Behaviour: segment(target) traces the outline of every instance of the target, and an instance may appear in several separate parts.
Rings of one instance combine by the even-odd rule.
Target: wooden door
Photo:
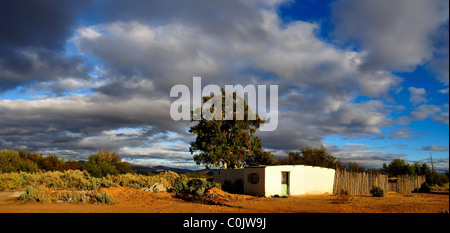
[[[281,195],[289,195],[289,189],[290,177],[290,173],[288,172],[282,172],[281,183]]]
[[[389,181],[388,184],[388,192],[398,192],[398,185],[397,180],[393,181]]]

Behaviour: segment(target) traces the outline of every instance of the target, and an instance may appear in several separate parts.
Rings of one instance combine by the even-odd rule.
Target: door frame
[[[281,195],[290,195],[290,172],[288,171],[282,171],[281,174]]]

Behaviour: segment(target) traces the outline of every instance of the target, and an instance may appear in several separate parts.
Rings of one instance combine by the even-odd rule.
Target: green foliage
[[[35,172],[39,170],[38,166],[34,163],[31,161],[27,159],[22,159],[17,151],[12,150],[14,149],[8,149],[10,150],[2,149],[4,150],[0,150],[0,172],[6,173],[13,172],[23,171],[30,172]]]
[[[106,150],[102,150],[97,153],[89,157],[87,162],[84,163],[84,169],[89,172],[92,176],[97,177],[103,177],[109,174],[111,175],[115,175],[127,173],[133,173],[132,169],[130,164],[126,162],[122,162],[119,156],[114,153],[115,152],[111,153]]]
[[[285,159],[279,159],[276,164],[283,165],[303,165],[316,166],[330,168],[335,168],[343,165],[330,153],[328,153],[325,147],[318,148],[316,147],[300,147],[300,151],[294,152],[288,152],[288,157]]]
[[[226,112],[232,109],[227,109],[225,98],[226,94],[223,88],[221,96],[204,97],[204,102],[218,100],[222,103],[222,106],[213,106],[217,109],[222,108],[222,116],[218,111],[214,111],[214,119],[208,121],[203,117],[196,125],[191,127],[189,132],[197,136],[196,141],[191,143],[189,149],[192,154],[200,150],[200,153],[194,155],[194,159],[198,165],[203,164],[207,167],[214,166],[224,168],[237,168],[242,167],[249,161],[252,165],[259,164],[263,165],[268,164],[273,164],[273,155],[268,152],[263,152],[260,138],[254,135],[256,131],[264,121],[256,114],[255,120],[249,120],[248,116],[251,111],[243,99],[233,93],[233,116],[232,120],[224,120]],[[243,113],[244,119],[238,120],[237,116]],[[197,115],[199,110],[196,110]]]
[[[158,175],[149,176],[140,174],[133,174],[129,173],[116,175],[109,175],[100,178],[91,176],[87,171],[73,170],[69,170],[67,171],[53,171],[33,173],[18,172],[10,173],[0,173],[0,191],[22,189],[26,188],[28,186],[43,186],[55,190],[67,189],[78,190],[97,190],[102,187],[119,186],[138,188],[148,188],[157,183],[163,184],[166,188],[171,188],[179,176],[176,172],[164,172]]]
[[[105,177],[103,177],[102,181],[110,181],[111,183],[110,187],[111,186],[119,186],[137,188],[147,188],[158,182],[160,180],[159,177],[148,176],[140,174],[135,174],[127,173],[125,174],[113,175],[109,175],[109,174]]]
[[[88,192],[84,191],[61,191],[54,195],[52,195],[50,189],[42,185],[37,186],[28,186],[25,191],[20,197],[20,201],[25,202],[29,201],[33,202],[46,203],[56,202],[73,203],[88,203],[111,204],[115,201],[105,192],[92,191]]]
[[[165,187],[169,189],[173,188],[175,184],[180,177],[180,175],[175,172],[171,171],[167,171],[160,173],[160,174],[153,178],[153,180],[155,180],[150,186],[157,182],[161,184]],[[186,175],[182,175],[182,176],[187,177]]]
[[[254,156],[250,156],[246,161],[246,164],[250,166],[267,165],[275,165],[275,161],[272,153],[270,152],[260,150],[256,152],[255,152]]]
[[[401,159],[395,159],[397,160],[393,160],[389,165],[383,164],[383,170],[384,168],[386,175],[387,173],[389,177],[397,177],[401,175],[413,175],[415,174],[415,170],[414,167],[407,163],[405,160]]]
[[[36,164],[40,170],[49,171],[57,171],[72,170],[81,169],[81,164],[73,160],[65,161],[64,158],[60,158],[55,155],[52,155],[44,156],[41,154],[29,152],[21,149],[17,151],[19,155],[23,160],[32,162]]]
[[[196,197],[202,197],[207,190],[216,187],[216,183],[211,181],[206,181],[208,180],[193,178],[195,179],[190,179],[183,175],[180,176],[180,177],[175,180],[173,187],[171,190],[173,193],[180,194],[185,194],[192,195]]]
[[[74,191],[70,191],[68,192],[60,192],[57,194],[55,202],[56,201],[60,201],[66,203],[89,203],[92,198],[87,192]]]
[[[13,149],[8,150],[4,149],[0,151],[0,171],[5,173],[22,171],[27,172],[36,172],[40,170],[49,171],[54,171],[75,170],[81,168],[80,163],[71,160],[67,161],[64,161],[64,158],[59,158],[55,155],[44,156],[41,154],[28,152],[20,149],[16,151]]]
[[[381,187],[377,186],[373,186],[371,190],[370,189],[370,194],[371,192],[372,196],[377,197],[384,197],[385,192]]]
[[[173,184],[171,191],[172,192],[176,194],[185,194],[190,193],[190,190],[188,184],[187,184],[189,179],[186,176],[182,175],[180,177],[176,178]]]
[[[439,186],[443,186],[448,183],[449,183],[448,172],[445,174],[438,174],[438,172],[433,170],[425,163],[420,163],[416,162],[411,165],[404,160],[400,159],[396,159],[389,164],[383,164],[383,169],[386,174],[390,177],[397,177],[401,175],[424,175],[426,178],[426,183],[430,186],[436,185]]]
[[[449,180],[447,175],[443,174],[439,174],[435,171],[430,171],[429,173],[425,174],[426,176],[426,182],[431,185],[443,186],[444,185],[449,183]]]
[[[27,201],[45,203],[50,203],[52,199],[51,196],[50,190],[46,187],[41,185],[36,187],[32,186],[27,187],[24,194],[21,195],[20,200],[20,201],[24,202]]]
[[[347,204],[352,202],[353,198],[352,196],[348,194],[348,192],[342,189],[338,194],[337,193],[336,200],[335,199],[334,203],[339,204]]]
[[[366,171],[365,167],[359,165],[355,162],[349,162],[347,166],[348,169],[346,170],[353,172],[364,172]]]
[[[445,183],[441,185],[436,184],[432,185],[431,185],[430,189],[434,191],[449,191],[449,183]]]
[[[426,183],[423,183],[419,189],[418,192],[423,193],[429,193],[431,191],[431,187],[430,184]]]
[[[94,196],[95,203],[106,204],[113,204],[114,202],[114,200],[105,192],[101,192],[99,193],[95,193]]]
[[[0,174],[0,191],[4,191],[13,190],[21,188],[24,183],[25,183],[19,173],[2,173],[4,174]]]

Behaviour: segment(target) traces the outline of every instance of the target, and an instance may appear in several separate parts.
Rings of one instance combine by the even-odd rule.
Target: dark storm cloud
[[[413,0],[371,1],[344,0],[334,2],[332,7],[333,11],[334,22],[336,23],[335,34],[341,38],[348,41],[356,40],[359,45],[361,50],[368,53],[361,68],[370,69],[386,68],[400,70],[414,70],[415,66],[423,64],[432,58],[434,50],[433,45],[434,41],[430,38],[438,28],[443,24],[448,23],[448,1],[434,0],[427,1]]]
[[[422,49],[431,43],[426,39],[431,29],[419,25],[415,29],[405,18],[423,4],[414,1],[412,8],[400,9],[403,5],[395,4],[382,21],[372,27],[365,18],[359,24],[353,20],[358,12],[365,12],[376,19],[384,17],[383,7],[376,1],[369,3],[375,6],[366,8],[353,1],[344,0],[336,6],[335,16],[342,21],[337,27],[343,39],[356,38],[363,42],[363,52],[340,48],[317,37],[321,24],[298,21],[283,23],[275,7],[283,1],[275,0],[167,0],[163,1],[135,0],[74,1],[18,1],[0,4],[0,31],[0,92],[20,86],[25,90],[40,92],[37,97],[29,100],[14,100],[0,99],[0,148],[26,147],[32,151],[45,151],[72,156],[92,153],[100,149],[113,150],[131,161],[138,161],[150,158],[172,162],[192,162],[192,155],[188,154],[189,143],[196,138],[186,131],[192,123],[172,120],[169,113],[171,102],[169,91],[175,84],[184,84],[192,88],[192,76],[201,76],[203,88],[208,84],[222,85],[279,85],[279,125],[275,132],[258,132],[264,147],[271,151],[296,150],[301,146],[321,146],[328,135],[338,135],[349,138],[383,136],[381,128],[393,125],[391,101],[381,101],[401,84],[402,79],[386,70],[384,64],[373,65],[378,60],[400,67],[418,63],[434,52]],[[372,160],[383,161],[404,156],[399,154],[379,153],[367,154],[370,148],[348,147],[335,150],[350,162],[356,154],[358,160],[368,163]],[[443,106],[423,105],[416,107],[410,116],[400,119],[406,122],[431,117],[436,121],[448,122],[448,104]],[[408,44],[401,41],[402,30],[387,30],[390,21],[407,25]],[[371,33],[393,39],[387,50],[370,37]],[[359,69],[371,61],[374,69]],[[434,27],[436,19],[430,19],[423,22]],[[425,15],[431,16],[434,8],[429,5]],[[360,96],[371,97],[366,101],[355,101]],[[433,67],[443,66],[432,62]]]
[[[91,0],[70,0],[64,1],[42,0],[16,0],[14,1],[1,1],[0,6],[0,31],[2,35],[0,38],[0,91],[10,89],[20,85],[32,82],[54,79],[56,77],[79,76],[83,76],[85,72],[81,67],[82,61],[77,58],[64,57],[59,54],[63,50],[68,38],[72,32],[74,23],[76,22],[76,13],[80,11]]]
[[[0,28],[2,35],[0,38],[0,48],[3,50],[11,48],[26,47],[35,47],[44,48],[52,50],[58,50],[63,48],[66,42],[67,37],[71,32],[71,27],[75,21],[75,14],[87,3],[93,1],[87,0],[68,0],[64,1],[44,0],[9,0],[0,2]]]
[[[199,0],[185,0],[181,1],[175,0],[156,1],[140,0],[123,1],[119,0],[112,0],[107,3],[105,13],[105,19],[108,21],[138,21],[152,25],[163,25],[175,22],[180,22],[191,27],[201,27],[204,32],[208,34],[212,34],[221,35],[229,39],[237,39],[252,40],[256,37],[264,37],[265,33],[261,28],[254,24],[254,22],[262,21],[262,16],[250,4],[246,4],[246,1],[232,0],[223,1],[221,0],[211,0],[207,1]]]
[[[59,55],[57,52],[45,49],[38,48],[36,49],[32,49],[9,51],[3,53],[4,57],[0,57],[0,78],[1,82],[0,87],[0,91],[8,90],[24,84],[54,80],[58,78],[70,78],[75,77],[81,79],[85,79],[88,77],[87,72],[87,67],[81,59],[76,57],[67,57]]]
[[[168,138],[166,134],[170,131],[174,132],[178,135],[187,135],[182,122],[174,122],[167,116],[170,102],[165,100],[153,100],[132,98],[126,101],[120,101],[103,96],[92,97],[86,96],[69,97],[62,97],[49,100],[37,100],[33,101],[19,100],[12,101],[8,100],[0,100],[0,146],[4,148],[19,148],[24,145],[31,150],[46,148],[54,148],[80,150],[96,150],[102,148],[118,151],[123,146],[137,147],[142,146],[150,141],[157,142],[163,142]],[[138,131],[129,133],[120,131],[120,129],[133,129],[136,128],[143,128]],[[169,138],[174,140],[178,138]]]

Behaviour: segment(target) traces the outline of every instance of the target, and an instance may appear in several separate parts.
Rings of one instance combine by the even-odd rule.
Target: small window
[[[250,173],[248,176],[248,182],[250,182],[252,184],[257,184],[259,181],[259,174],[255,173]]]

